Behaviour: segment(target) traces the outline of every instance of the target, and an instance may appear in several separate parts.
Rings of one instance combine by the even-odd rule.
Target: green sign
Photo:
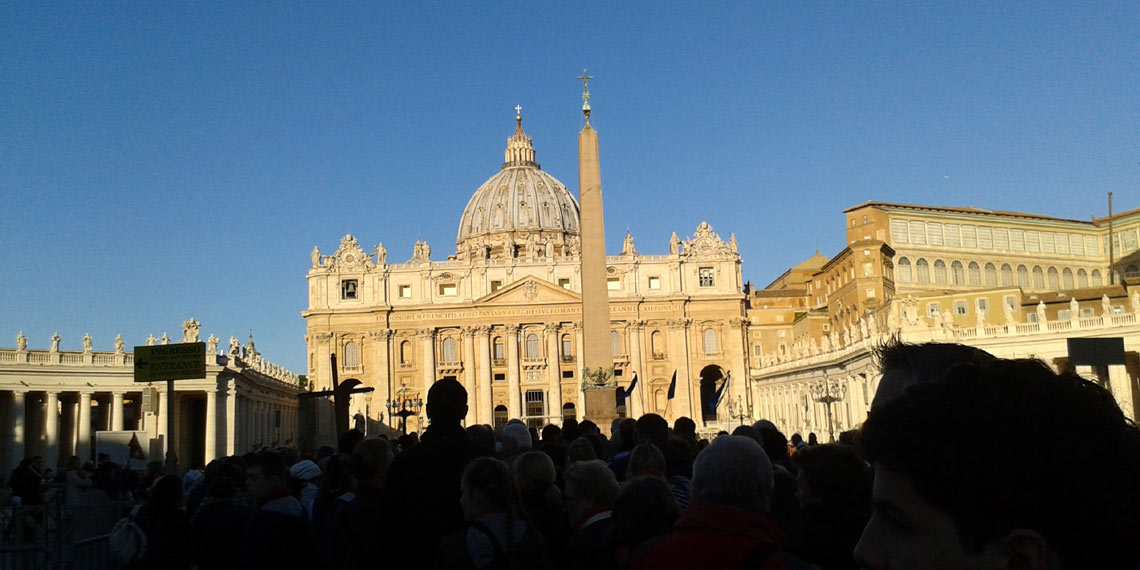
[[[204,379],[206,375],[206,359],[205,342],[147,346],[134,346],[134,382],[155,382],[186,379]]]

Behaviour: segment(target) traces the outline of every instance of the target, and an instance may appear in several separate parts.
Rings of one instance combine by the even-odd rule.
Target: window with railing
[[[541,390],[527,390],[524,395],[525,401],[525,416],[528,427],[533,427],[541,429],[545,424],[545,413],[546,415],[544,392]]]

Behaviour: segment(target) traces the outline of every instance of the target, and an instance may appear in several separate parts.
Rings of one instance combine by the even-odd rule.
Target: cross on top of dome
[[[516,105],[516,120],[517,124],[515,133],[508,139],[508,143],[505,152],[505,160],[501,168],[503,169],[522,166],[539,168],[540,166],[535,160],[535,151],[533,147],[531,138],[526,135],[521,126],[521,105]]]

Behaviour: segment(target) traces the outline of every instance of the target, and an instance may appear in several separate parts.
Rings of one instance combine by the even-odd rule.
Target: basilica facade
[[[435,260],[427,243],[415,242],[410,260],[391,263],[383,243],[366,252],[355,235],[346,235],[331,255],[314,248],[308,273],[308,308],[302,313],[307,322],[308,376],[317,390],[331,387],[334,353],[338,379],[356,378],[375,391],[352,397],[351,414],[397,428],[400,403],[424,398],[433,381],[450,377],[462,382],[470,395],[467,422],[497,425],[517,417],[537,426],[583,416],[581,229],[579,202],[561,181],[541,169],[530,137],[523,132],[520,115],[498,172],[478,187],[459,216],[455,251]],[[700,222],[684,240],[676,234],[659,239],[661,253],[642,254],[627,233],[621,253],[605,257],[610,321],[609,338],[620,413],[633,416],[653,412],[672,418],[683,416],[716,420],[716,407],[707,405],[715,393],[742,394],[747,380],[745,298],[735,237],[723,240],[708,223]],[[419,413],[407,419],[407,431],[421,429]]]

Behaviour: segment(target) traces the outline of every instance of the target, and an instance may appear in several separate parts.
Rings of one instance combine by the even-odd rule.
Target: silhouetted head
[[[503,461],[488,457],[481,457],[470,462],[463,471],[461,482],[461,494],[460,501],[466,520],[473,521],[483,514],[490,512],[516,513],[518,501],[514,478],[509,466]]]
[[[662,447],[666,445],[669,437],[668,422],[660,415],[652,413],[642,415],[637,421],[635,429],[640,441],[650,441]]]
[[[741,507],[764,515],[769,511],[774,491],[774,483],[772,465],[761,445],[751,438],[740,436],[723,436],[715,439],[698,455],[693,465],[692,496],[694,500],[701,500]]]
[[[545,453],[538,451],[531,451],[522,454],[517,458],[513,466],[519,491],[538,490],[546,489],[554,485],[556,478],[556,471],[552,459]]]
[[[897,337],[891,337],[887,342],[875,349],[874,355],[882,374],[872,402],[872,410],[897,397],[906,389],[912,386],[942,379],[955,366],[963,364],[982,364],[993,361],[995,357],[986,351],[966,345],[951,343],[934,343],[910,344],[901,342]]]
[[[680,437],[695,439],[696,433],[696,424],[692,419],[682,416],[675,420],[673,428],[675,434]]]
[[[572,526],[576,528],[581,525],[590,513],[597,512],[611,508],[618,490],[618,484],[612,470],[601,460],[576,461],[564,471],[565,491],[565,508]]]
[[[664,478],[666,465],[663,453],[657,446],[650,442],[645,442],[635,446],[631,453],[627,469],[627,477],[652,476]]]
[[[434,423],[459,423],[465,418],[468,409],[466,389],[456,380],[449,378],[445,378],[434,383],[429,390],[426,408],[427,417]]]

